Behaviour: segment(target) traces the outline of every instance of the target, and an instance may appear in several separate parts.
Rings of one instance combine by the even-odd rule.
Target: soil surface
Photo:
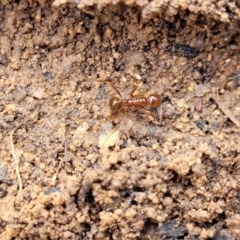
[[[210,239],[221,240],[240,239],[240,59],[239,54],[240,30],[237,9],[225,5],[225,14],[221,15],[222,5],[202,10],[180,9],[160,14],[138,6],[128,6],[124,4],[79,8],[71,3],[55,6],[47,1],[1,1],[0,6],[0,205],[0,239],[136,239],[140,240],[155,239]],[[137,108],[123,105],[123,99],[147,99],[152,94],[160,94],[162,103],[159,107],[148,106]],[[115,108],[109,106],[109,99],[119,101]],[[216,8],[215,14],[205,14]]]

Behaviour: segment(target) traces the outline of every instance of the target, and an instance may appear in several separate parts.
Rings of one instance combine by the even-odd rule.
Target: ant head
[[[148,99],[148,104],[152,107],[156,107],[160,106],[162,102],[161,98],[159,94],[153,94],[149,96]]]
[[[110,105],[111,113],[112,115],[116,115],[121,111],[122,107],[123,104],[121,99],[117,97],[111,97],[109,101],[109,107]]]

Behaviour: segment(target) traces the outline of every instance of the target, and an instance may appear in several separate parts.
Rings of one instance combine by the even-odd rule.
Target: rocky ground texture
[[[240,239],[240,59],[239,55],[240,29],[240,1],[167,1],[78,1],[35,1],[31,0],[11,1],[5,0],[0,2],[0,199],[0,239],[136,239],[140,240],[169,239],[210,239],[221,240]],[[108,102],[112,97],[133,98],[148,96],[153,93],[161,95],[162,105],[154,108],[147,106],[142,109],[128,108],[126,112],[121,111],[117,116],[112,116]]]

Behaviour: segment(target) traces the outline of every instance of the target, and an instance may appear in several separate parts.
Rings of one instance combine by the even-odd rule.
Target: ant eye
[[[161,102],[161,100],[160,95],[154,94],[155,95],[150,95],[148,99],[149,105],[153,107],[155,107],[160,106]]]

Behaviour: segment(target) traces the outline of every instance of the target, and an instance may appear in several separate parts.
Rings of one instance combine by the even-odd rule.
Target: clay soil
[[[23,1],[1,1],[0,6],[0,194],[0,239],[136,239],[140,240],[155,239],[210,239],[221,240],[240,239],[240,63],[239,52],[240,34],[239,21],[231,17],[231,9],[228,9],[229,21],[224,22],[221,18],[213,20],[210,15],[178,9],[172,16],[164,12],[143,16],[141,7],[122,4],[79,8],[72,4],[53,6],[48,2]],[[125,113],[111,116],[109,101],[110,97],[129,98],[134,87],[133,98],[148,96],[153,93],[160,94],[162,99],[161,106],[154,108],[147,106],[142,109],[129,108]],[[196,50],[198,55],[194,58],[190,53]]]

